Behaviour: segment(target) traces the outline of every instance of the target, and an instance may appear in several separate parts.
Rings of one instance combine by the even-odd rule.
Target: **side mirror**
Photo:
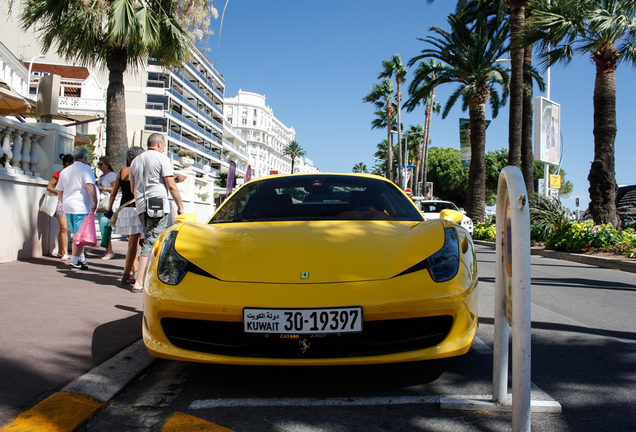
[[[445,209],[440,212],[440,219],[444,219],[449,220],[455,223],[460,224],[463,218],[463,214],[460,212],[455,210]]]
[[[178,215],[174,219],[174,223],[176,224],[186,222],[196,222],[196,215],[193,213],[186,213]]]

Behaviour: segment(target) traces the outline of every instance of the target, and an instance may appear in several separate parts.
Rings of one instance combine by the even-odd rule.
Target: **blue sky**
[[[445,17],[454,10],[455,1],[439,0],[429,7],[424,0],[379,1],[325,0],[318,2],[283,0],[228,0],[218,52],[217,47],[221,17],[225,0],[217,0],[215,4],[220,16],[212,25],[215,33],[208,41],[206,54],[226,80],[226,97],[235,97],[239,89],[262,94],[278,119],[296,129],[296,139],[322,172],[350,172],[356,163],[363,162],[369,167],[373,167],[376,145],[386,137],[386,130],[371,130],[374,108],[361,100],[377,81],[383,60],[400,53],[405,64],[427,45],[415,39],[430,36],[429,27],[436,26],[448,29]],[[575,209],[575,198],[580,198],[581,209],[586,209],[589,202],[587,178],[593,156],[593,95],[595,68],[589,59],[578,57],[568,67],[554,66],[551,75],[551,99],[561,105],[563,147],[565,151],[562,166],[575,189],[563,203],[571,209]],[[636,126],[632,101],[636,96],[636,82],[632,67],[622,63],[617,70],[617,101],[616,178],[618,184],[636,184],[636,175],[634,167]],[[445,119],[434,115],[431,127],[432,146],[459,148],[458,118],[468,118],[459,102]],[[487,131],[487,151],[508,147],[508,109],[507,105],[491,123]],[[412,113],[403,112],[402,121],[405,128],[424,121],[424,108],[418,108]],[[437,89],[437,101],[444,104],[455,87],[448,84]],[[414,71],[410,68],[406,78],[408,84]],[[535,96],[543,95],[535,89]]]

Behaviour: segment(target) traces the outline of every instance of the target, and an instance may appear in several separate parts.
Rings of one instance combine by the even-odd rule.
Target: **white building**
[[[205,166],[210,166],[213,175],[218,172],[227,172],[231,161],[235,162],[237,176],[245,176],[248,158],[245,149],[245,142],[228,126],[224,126],[223,113],[224,91],[225,86],[224,79],[215,69],[209,60],[196,46],[192,45],[189,61],[178,69],[164,67],[151,59],[145,71],[135,74],[127,74],[125,80],[129,145],[143,145],[148,134],[158,131],[166,135],[169,155],[178,163],[180,151],[192,151],[195,155],[194,170],[202,174]]]
[[[284,148],[295,139],[295,128],[287,126],[274,116],[273,110],[265,104],[266,96],[255,93],[239,90],[237,96],[225,99],[225,106],[224,113],[226,121],[240,134],[247,144],[247,151],[252,171],[252,179],[272,174],[291,174],[291,157],[283,155]],[[294,162],[294,173],[318,172],[310,159],[300,158]]]

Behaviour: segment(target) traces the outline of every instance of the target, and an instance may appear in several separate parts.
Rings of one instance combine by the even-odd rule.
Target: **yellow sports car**
[[[461,220],[461,213],[449,211],[440,219],[426,221],[410,199],[391,182],[378,176],[350,174],[313,174],[265,177],[246,183],[225,201],[206,224],[195,222],[193,215],[183,215],[159,237],[150,258],[144,294],[143,339],[150,353],[157,357],[188,361],[250,365],[335,365],[393,363],[457,356],[468,352],[477,329],[477,271],[472,239],[465,229],[448,219]]]

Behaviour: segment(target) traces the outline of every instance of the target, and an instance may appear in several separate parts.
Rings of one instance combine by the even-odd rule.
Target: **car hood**
[[[377,280],[391,278],[425,259],[440,249],[444,242],[444,225],[440,220],[420,222],[348,221],[252,222],[205,225],[194,223],[184,223],[179,229],[175,244],[176,251],[189,261],[218,279],[225,281],[265,283],[330,283]]]

